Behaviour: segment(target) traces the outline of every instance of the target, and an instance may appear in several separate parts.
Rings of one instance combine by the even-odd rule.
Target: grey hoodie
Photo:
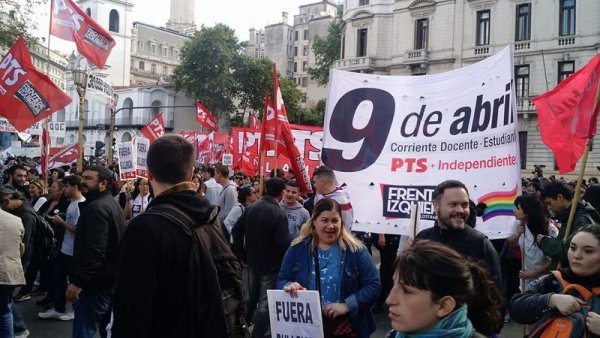
[[[294,206],[288,207],[282,202],[279,203],[280,206],[286,214],[288,219],[289,239],[290,241],[297,237],[299,234],[300,229],[302,225],[310,220],[310,216],[308,211],[301,204],[297,202]]]

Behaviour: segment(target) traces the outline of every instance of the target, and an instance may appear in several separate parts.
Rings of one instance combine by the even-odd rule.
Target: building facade
[[[330,24],[337,16],[337,5],[331,1],[325,0],[300,6],[298,15],[294,15],[293,25],[288,24],[288,13],[282,12],[282,22],[267,26],[262,29],[249,29],[249,38],[245,52],[249,57],[260,58],[265,57],[270,59],[275,63],[280,74],[293,80],[301,91],[307,95],[305,107],[311,107],[326,96],[326,88],[317,84],[308,74],[308,69],[317,66],[312,48],[314,37],[319,36],[323,38],[328,34],[328,28]]]
[[[338,69],[384,75],[420,75],[438,73],[460,68],[484,59],[510,44],[514,45],[514,79],[517,102],[522,169],[532,169],[534,164],[544,165],[546,173],[556,170],[553,154],[541,141],[536,110],[530,99],[551,89],[559,82],[582,67],[600,51],[600,22],[596,18],[600,17],[600,1],[586,0],[359,0],[345,0],[343,17],[342,54],[334,66]],[[600,161],[600,151],[591,151],[586,172],[594,173]]]
[[[108,58],[104,69],[102,73],[106,74],[105,81],[112,86],[128,86],[130,83],[130,72],[131,60],[130,56],[132,36],[131,32],[132,22],[132,12],[134,5],[132,1],[124,0],[80,0],[78,4],[89,16],[109,32],[115,41],[115,45],[112,50]]]
[[[190,40],[190,37],[174,30],[162,27],[158,27],[140,22],[134,22],[132,32],[131,66],[130,71],[131,75],[130,80],[131,85],[165,84],[170,83],[173,72],[176,66],[180,64],[180,52],[185,43]]]

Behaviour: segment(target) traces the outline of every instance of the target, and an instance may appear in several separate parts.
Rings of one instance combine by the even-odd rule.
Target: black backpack
[[[46,219],[38,214],[31,210],[30,213],[35,217],[36,221],[35,228],[33,234],[33,256],[42,259],[46,259],[52,256],[57,250],[57,239],[54,231],[52,227]]]
[[[174,205],[162,204],[146,210],[145,214],[149,213],[163,217],[171,221],[187,234],[197,239],[193,243],[198,244],[199,255],[206,255],[212,259],[218,280],[225,319],[227,326],[227,337],[232,338],[245,338],[250,336],[248,326],[245,320],[246,311],[245,307],[242,283],[242,269],[239,261],[232,251],[222,232],[222,223],[218,216],[220,207],[212,206],[209,210],[207,220],[200,224]],[[195,247],[190,255],[196,255]],[[197,258],[192,257],[192,262]],[[217,308],[211,311],[219,311]]]

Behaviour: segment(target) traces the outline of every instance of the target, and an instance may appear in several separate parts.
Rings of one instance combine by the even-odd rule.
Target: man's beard
[[[441,228],[451,230],[459,230],[464,228],[466,224],[466,220],[468,219],[468,215],[464,213],[452,213],[446,218],[438,218],[438,224]],[[455,217],[459,215],[462,220],[462,225],[456,225],[452,223],[453,217]]]
[[[100,193],[99,189],[99,185],[96,185],[92,187],[82,186],[86,188],[82,189],[82,193],[84,196],[84,197],[88,198],[92,196],[96,195]]]

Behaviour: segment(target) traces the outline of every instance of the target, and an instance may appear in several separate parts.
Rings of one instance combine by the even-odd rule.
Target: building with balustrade
[[[341,59],[334,64],[334,68],[351,71],[387,75],[425,75],[457,69],[484,59],[510,44],[514,45],[514,81],[517,100],[522,169],[532,170],[534,164],[545,165],[546,172],[556,169],[553,154],[541,141],[535,106],[531,102],[532,98],[545,92],[586,64],[600,50],[600,1],[589,0],[371,0],[344,0],[342,50]],[[599,147],[594,146],[588,161],[587,173],[593,175],[600,160]]]

